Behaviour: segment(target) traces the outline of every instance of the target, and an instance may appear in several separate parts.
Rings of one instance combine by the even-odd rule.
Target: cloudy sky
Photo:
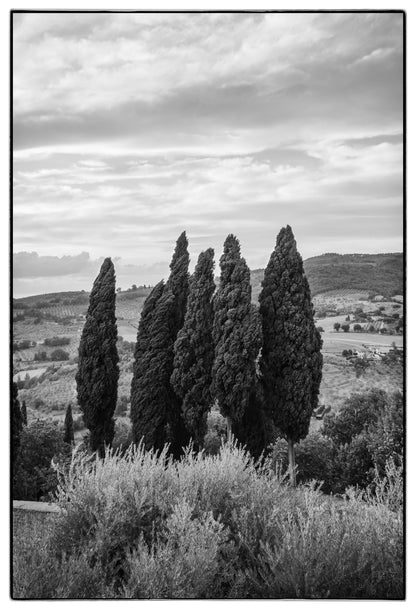
[[[13,42],[14,186],[13,216],[14,296],[90,288],[103,256],[115,259],[118,286],[154,283],[166,276],[176,237],[186,229],[193,263],[201,250],[214,246],[218,260],[226,234],[233,232],[240,238],[243,254],[252,268],[265,266],[281,226],[291,224],[303,258],[327,252],[394,252],[402,250],[402,155],[403,55],[402,14],[81,14],[14,14]]]

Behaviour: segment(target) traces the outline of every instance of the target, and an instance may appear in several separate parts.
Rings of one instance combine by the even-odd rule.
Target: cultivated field
[[[396,312],[402,317],[403,305],[398,298],[388,302],[372,302],[367,299],[368,295],[362,291],[344,289],[316,295],[314,299],[315,309],[332,307],[336,310],[342,310],[342,314],[317,319],[316,324],[322,327],[324,365],[320,401],[336,410],[343,400],[352,392],[360,392],[373,387],[394,390],[402,390],[402,371],[376,362],[358,379],[353,367],[342,355],[343,350],[365,350],[375,346],[382,352],[388,352],[394,342],[398,348],[403,348],[403,336],[373,333],[352,332],[355,309],[360,308],[365,312],[376,311],[381,305],[386,315]],[[14,380],[19,372],[22,381],[27,371],[33,376],[33,370],[43,369],[37,373],[42,376],[34,387],[20,390],[19,396],[26,401],[30,413],[63,421],[66,406],[70,402],[76,407],[76,392],[75,375],[77,367],[76,358],[84,321],[82,317],[88,308],[86,304],[52,305],[43,309],[45,313],[57,316],[58,320],[40,320],[36,325],[32,317],[14,324],[15,340],[27,339],[37,342],[37,346],[13,353],[14,369]],[[140,312],[149,289],[138,289],[137,292],[126,292],[117,295],[116,310],[119,337],[129,342],[136,342]],[[44,340],[54,336],[70,337],[70,344],[61,347],[69,353],[70,361],[58,363],[40,363],[33,360],[37,351],[45,351],[49,357],[54,348],[43,345]],[[133,353],[131,349],[121,355],[119,396],[130,395]],[[347,314],[350,318],[351,332],[334,331],[334,323],[344,324]],[[47,295],[27,299],[30,308],[41,299],[47,302]],[[46,405],[33,412],[35,404],[41,401]],[[320,426],[321,420],[312,425]]]

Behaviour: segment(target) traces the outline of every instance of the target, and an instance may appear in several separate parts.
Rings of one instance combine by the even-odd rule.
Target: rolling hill
[[[311,290],[312,296],[323,293],[336,290],[351,289],[363,290],[369,293],[378,294],[388,297],[398,294],[403,295],[403,253],[381,254],[343,254],[328,253],[304,260],[304,266]],[[79,291],[32,296],[13,300],[13,309],[36,308],[42,309],[54,306],[78,306],[77,310],[85,310],[88,304],[89,292]],[[138,287],[136,291],[129,290],[117,294],[117,305],[118,315],[128,318],[140,308],[151,289],[147,287]],[[251,270],[251,280],[253,291],[253,301],[257,301],[264,273],[263,269]]]
[[[347,254],[343,255],[331,253],[321,255],[304,260],[304,267],[309,283],[312,296],[334,290],[350,289],[365,290],[369,293],[380,294],[386,297],[390,297],[397,294],[403,295],[403,253],[381,254]],[[253,300],[257,300],[259,294],[264,273],[263,269],[251,270],[251,276],[253,291]]]

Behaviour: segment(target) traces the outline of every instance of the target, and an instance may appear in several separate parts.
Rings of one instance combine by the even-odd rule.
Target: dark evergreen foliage
[[[81,338],[79,349],[78,371],[76,377],[78,400],[85,424],[90,432],[90,447],[92,451],[98,451],[102,457],[105,450],[105,445],[111,445],[114,434],[114,421],[113,416],[117,400],[117,385],[119,376],[117,344],[117,330],[115,312],[115,276],[113,263],[110,258],[106,258],[92,288],[87,315]]]
[[[133,441],[138,444],[142,439],[146,449],[161,450],[167,440],[167,412],[169,400],[169,378],[167,373],[170,359],[169,348],[171,332],[170,327],[170,318],[173,307],[174,298],[171,292],[165,290],[164,282],[160,281],[153,289],[145,301],[142,311],[138,331],[134,356],[133,375],[131,387],[131,416],[133,432]]]
[[[169,397],[167,412],[168,425],[167,430],[167,440],[170,444],[170,451],[175,458],[179,458],[190,440],[190,435],[183,418],[181,408],[182,400],[175,392],[170,381],[173,370],[173,364],[174,344],[178,334],[184,323],[187,302],[189,291],[189,263],[188,242],[185,231],[178,238],[170,266],[171,271],[165,289],[166,296],[173,295],[172,305],[166,311],[170,333],[170,338],[166,337],[166,393]],[[171,297],[167,297],[169,304]]]
[[[25,400],[22,401],[21,409],[22,423],[23,425],[27,425],[27,408]]]
[[[215,356],[213,368],[213,394],[218,400],[221,413],[227,418],[228,428],[235,432],[237,423],[241,422],[250,404],[250,399],[256,384],[256,361],[261,345],[261,327],[257,309],[251,302],[250,272],[245,260],[241,257],[239,242],[235,236],[229,234],[224,245],[224,252],[220,260],[221,271],[219,288],[214,297],[214,313],[213,336],[215,348]]]
[[[214,346],[212,337],[213,311],[212,297],[215,290],[215,285],[213,272],[214,264],[214,250],[210,248],[200,254],[193,276],[191,277],[190,288],[184,324],[177,337],[174,347],[174,368],[171,379],[172,386],[177,394],[182,400],[181,409],[187,428],[198,447],[202,447],[207,428],[207,414],[213,401],[211,391],[212,370],[214,355]]]
[[[176,459],[181,455],[183,447],[188,445],[190,436],[182,417],[181,407],[182,401],[176,394],[170,382],[173,371],[174,344],[179,331],[183,326],[189,289],[189,254],[187,248],[188,242],[184,231],[178,238],[170,267],[171,273],[165,286],[162,280],[153,290],[145,302],[139,326],[135,351],[131,392],[131,415],[133,426],[133,439],[136,444],[143,439],[146,448],[160,450],[166,443],[170,443],[170,451]]]
[[[71,404],[68,404],[66,411],[65,419],[64,424],[64,442],[72,445],[75,443],[74,434],[74,429],[72,412],[72,408]]]
[[[269,445],[276,439],[277,433],[276,429],[264,408],[264,400],[260,387],[257,382],[250,395],[246,409],[241,420],[233,425],[233,433],[238,442],[242,444],[250,453],[255,459],[259,458]]]
[[[187,300],[189,292],[189,263],[188,242],[185,231],[178,237],[170,266],[170,275],[166,284],[166,290],[170,290],[174,297],[174,307],[172,321],[173,332],[176,340],[176,335],[183,325],[185,316]]]
[[[309,285],[304,273],[302,259],[296,248],[296,243],[291,228],[288,226],[280,231],[264,276],[263,287],[259,297],[263,336],[263,343],[260,365],[265,398],[265,404],[271,417],[286,439],[293,444],[306,437],[313,411],[318,405],[319,388],[322,374],[321,338],[319,333],[315,327]]]
[[[18,399],[18,388],[16,383],[12,383],[12,394],[11,417],[12,448],[12,464],[14,464],[17,457],[20,444],[20,436],[23,426],[19,400]]]

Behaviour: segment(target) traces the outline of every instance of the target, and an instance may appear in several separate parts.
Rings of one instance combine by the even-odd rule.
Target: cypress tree
[[[23,425],[27,425],[27,408],[25,400],[23,400],[22,403],[21,407],[21,411],[22,421]]]
[[[68,444],[74,445],[75,442],[74,437],[74,430],[73,423],[72,408],[71,404],[68,404],[66,411],[65,419],[64,424],[64,442]]]
[[[141,313],[134,356],[133,375],[131,386],[131,416],[134,442],[139,443],[142,439],[146,449],[161,450],[167,441],[167,413],[169,401],[169,379],[168,375],[170,358],[169,349],[171,331],[169,325],[173,309],[174,298],[170,291],[165,291],[165,283],[161,280],[153,289],[146,299]]]
[[[220,260],[221,271],[219,288],[214,297],[214,312],[213,335],[215,350],[213,370],[213,393],[218,400],[221,413],[227,420],[228,433],[238,434],[237,430],[250,404],[250,399],[256,384],[256,361],[261,345],[261,328],[258,313],[251,303],[250,271],[245,261],[241,256],[239,242],[235,236],[229,234],[224,244],[224,252]]]
[[[214,346],[212,337],[213,311],[212,297],[215,290],[214,273],[214,250],[210,248],[200,254],[195,270],[190,282],[190,291],[187,303],[184,325],[179,332],[174,345],[174,358],[171,382],[176,393],[182,400],[181,408],[183,417],[188,430],[194,440],[196,447],[202,447],[207,427],[207,414],[212,403],[211,385],[214,354]]]
[[[288,441],[290,466],[293,484],[295,484],[294,471],[295,462],[294,451],[294,444],[305,438],[308,433],[311,416],[318,403],[319,390],[322,373],[321,337],[315,326],[309,285],[304,272],[302,259],[297,249],[291,227],[287,226],[281,230],[277,237],[276,244],[266,268],[261,292],[259,297],[263,336],[263,344],[260,365],[266,407],[274,423]]]
[[[149,296],[143,309],[138,331],[131,389],[131,416],[133,424],[133,438],[136,443],[143,439],[146,448],[161,449],[165,443],[170,443],[170,453],[176,458],[180,457],[183,447],[189,443],[190,435],[182,418],[181,407],[182,402],[175,392],[170,382],[173,371],[174,345],[178,332],[183,326],[189,289],[189,254],[187,248],[188,242],[184,231],[178,238],[170,266],[170,275],[166,284],[159,283]]]
[[[115,312],[115,302],[116,298],[114,266],[110,258],[106,258],[94,283],[91,294],[87,315],[80,342],[78,368],[76,378],[78,401],[85,424],[90,432],[90,445],[91,451],[97,451],[100,456],[104,455],[106,445],[111,445],[114,435],[114,422],[113,415],[115,410],[117,398],[117,385],[119,376],[117,344],[117,330]]]
[[[12,383],[11,410],[11,422],[12,444],[12,464],[14,464],[17,457],[20,444],[20,436],[23,426],[19,400],[18,399],[18,388],[16,383]]]

